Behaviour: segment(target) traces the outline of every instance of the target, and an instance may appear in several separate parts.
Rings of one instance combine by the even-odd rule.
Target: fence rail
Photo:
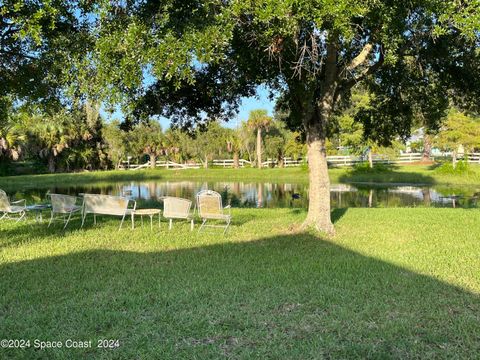
[[[396,158],[389,158],[384,155],[373,155],[373,163],[400,164],[407,164],[421,161],[423,158],[423,153],[406,153],[398,155]],[[327,162],[330,167],[337,167],[352,166],[359,163],[367,161],[366,157],[354,156],[336,156],[327,156]],[[156,167],[163,167],[169,169],[197,169],[203,165],[199,163],[178,163],[171,161],[156,161]],[[307,159],[293,159],[286,156],[283,160],[283,167],[295,167],[307,162]],[[122,162],[120,168],[124,169],[137,170],[150,167],[150,163],[138,164],[130,164],[126,162]],[[212,161],[214,166],[220,166],[225,168],[234,166],[234,159],[216,159]],[[476,163],[480,164],[480,153],[468,153],[463,156],[463,159],[470,163]],[[262,167],[278,166],[278,159],[268,159],[262,163]],[[239,167],[251,166],[253,162],[243,159],[239,159]]]
[[[156,167],[163,167],[167,169],[175,169],[179,170],[184,169],[199,169],[202,165],[198,163],[185,163],[183,164],[170,161],[156,161]],[[127,162],[122,162],[118,168],[128,170],[138,170],[143,168],[147,168],[151,167],[150,161],[143,164],[131,164]]]
[[[215,159],[217,160],[213,160],[213,165],[217,166],[228,167],[233,167],[235,162],[233,159]],[[246,163],[247,164],[251,165],[251,162],[247,160],[243,159],[240,159],[238,160],[240,168],[241,167],[245,167]]]
[[[468,153],[470,154],[466,154],[465,157],[467,161],[467,162],[474,163],[479,163],[480,165],[480,153]]]
[[[406,153],[402,154],[393,161],[396,163],[409,163],[418,162],[422,160],[423,158],[423,154],[421,153]]]

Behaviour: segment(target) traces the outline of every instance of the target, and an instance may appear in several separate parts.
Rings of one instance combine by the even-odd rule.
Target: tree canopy
[[[5,118],[5,108],[9,102],[27,100],[31,102],[39,102],[44,104],[52,102],[57,103],[67,99],[62,95],[70,79],[69,73],[72,69],[73,60],[86,56],[86,48],[92,44],[91,29],[84,14],[93,10],[88,3],[59,0],[36,1],[28,0],[6,0],[0,2],[0,117]]]

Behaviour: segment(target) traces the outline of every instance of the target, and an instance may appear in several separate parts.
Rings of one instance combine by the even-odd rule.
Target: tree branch
[[[371,43],[367,43],[356,57],[353,59],[351,61],[345,68],[344,71],[348,71],[348,72],[352,71],[359,66],[365,62],[370,54],[373,48],[373,44]]]
[[[337,79],[337,43],[336,39],[333,35],[330,40],[327,42],[326,47],[327,49],[325,65],[325,83],[326,87],[328,87],[335,83]]]
[[[346,90],[352,87],[357,83],[361,81],[368,76],[374,73],[382,66],[384,62],[384,58],[383,47],[381,46],[380,48],[379,57],[377,61],[373,64],[365,68],[359,75],[352,78],[343,82],[341,85],[342,90]]]
[[[33,56],[22,53],[11,51],[4,49],[0,49],[0,53],[16,57],[21,57],[32,60],[38,60],[38,57]]]

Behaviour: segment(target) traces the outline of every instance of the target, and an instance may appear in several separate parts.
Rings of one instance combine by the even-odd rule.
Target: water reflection
[[[69,186],[53,187],[49,189],[25,190],[20,189],[15,192],[10,192],[9,195],[18,198],[26,198],[29,203],[40,203],[46,201],[47,191],[72,195],[82,193],[92,193],[116,195],[122,195],[137,200],[140,206],[159,206],[163,196],[176,196],[194,200],[195,194],[204,189],[212,189],[221,193],[225,203],[229,203],[235,207],[265,207],[269,208],[282,207],[307,207],[308,201],[308,188],[307,184],[282,183],[213,182],[169,181],[161,182],[139,182],[117,183],[109,185]],[[389,187],[369,186],[356,186],[344,184],[331,184],[331,200],[332,208],[358,207],[414,207],[418,206],[427,207],[433,206],[440,207],[461,207],[466,208],[477,207],[477,199],[480,194],[480,188],[467,187],[454,189],[450,188],[402,186]]]

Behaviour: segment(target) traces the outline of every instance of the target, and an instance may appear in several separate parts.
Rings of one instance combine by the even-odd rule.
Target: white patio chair
[[[96,224],[96,215],[107,215],[120,216],[122,217],[119,229],[121,229],[126,216],[127,215],[131,215],[132,225],[133,230],[134,219],[133,218],[136,207],[136,202],[125,197],[108,195],[88,194],[83,194],[82,222],[81,227],[83,227],[85,220],[87,214],[91,213],[94,217],[94,224]],[[130,201],[133,203],[133,207],[129,208]]]
[[[51,215],[48,227],[51,225],[55,214],[63,214],[64,225],[63,229],[65,229],[69,222],[73,213],[81,211],[82,207],[83,206],[77,205],[78,197],[74,196],[59,194],[49,193],[48,195],[50,198],[52,207],[51,210]]]
[[[226,233],[231,222],[231,209],[230,205],[223,207],[221,195],[217,192],[210,190],[205,190],[197,193],[197,207],[199,216],[202,220],[202,223],[199,229],[199,233],[204,227],[219,227],[224,228],[224,234]],[[208,220],[225,221],[227,225],[206,225]],[[224,214],[224,209],[228,209],[228,214]]]
[[[174,197],[163,197],[164,206],[163,215],[166,219],[169,219],[169,231],[172,227],[173,219],[178,219],[189,220],[191,224],[191,231],[193,231],[194,226],[194,222],[193,217],[190,212],[192,201],[186,199]]]
[[[25,218],[26,214],[26,200],[24,199],[16,201],[11,202],[4,190],[0,190],[0,212],[1,215],[0,219],[16,219],[17,222]],[[17,215],[14,217],[10,216],[12,215]]]

